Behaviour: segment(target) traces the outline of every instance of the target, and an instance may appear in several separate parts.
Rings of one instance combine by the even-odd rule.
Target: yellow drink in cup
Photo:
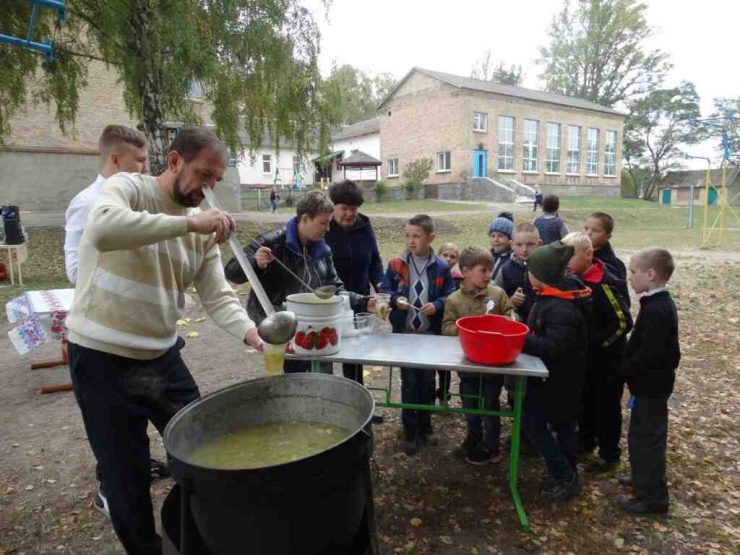
[[[375,295],[375,309],[377,317],[383,319],[387,319],[390,312],[390,301],[391,295],[389,294],[380,293]]]
[[[264,343],[263,352],[265,359],[265,369],[268,374],[279,374],[283,372],[283,366],[285,358],[285,352],[286,344],[275,345],[266,343]]]

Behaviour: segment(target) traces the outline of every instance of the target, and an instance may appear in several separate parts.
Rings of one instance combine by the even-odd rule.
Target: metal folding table
[[[517,514],[523,529],[529,529],[529,522],[518,489],[518,481],[520,450],[520,437],[522,425],[522,409],[526,378],[547,378],[548,372],[543,362],[538,357],[522,354],[510,366],[490,367],[472,363],[464,356],[457,337],[409,334],[374,334],[342,339],[340,351],[334,355],[315,357],[304,355],[290,355],[290,358],[311,360],[313,371],[319,371],[319,363],[325,362],[383,366],[390,367],[387,387],[367,389],[384,392],[384,397],[376,401],[376,405],[382,407],[462,414],[474,414],[512,418],[512,440],[509,461],[509,486]],[[477,409],[411,404],[392,401],[393,367],[423,368],[450,371],[460,371],[487,374],[508,375],[514,377],[514,406],[512,411],[492,411],[483,409],[481,403]]]

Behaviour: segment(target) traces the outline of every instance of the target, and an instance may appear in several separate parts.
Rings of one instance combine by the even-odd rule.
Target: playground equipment
[[[57,11],[57,18],[58,22],[64,21],[66,17],[65,6],[65,0],[26,0],[32,7],[30,20],[26,38],[25,39],[0,33],[0,43],[7,43],[21,47],[44,54],[47,61],[51,63],[54,59],[53,52],[53,44],[50,38],[46,37],[43,42],[37,42],[33,40],[34,30],[40,6],[53,9]]]
[[[705,195],[703,209],[700,247],[721,246],[725,231],[740,231],[740,216],[733,205],[740,196],[740,191],[736,192],[730,196],[728,185],[734,183],[740,171],[739,160],[740,153],[732,151],[733,137],[740,125],[740,118],[734,117],[718,117],[698,120],[695,122],[710,128],[720,129],[722,136],[722,160],[720,164],[721,175],[719,184],[713,184],[711,176],[711,160],[705,157],[686,155],[685,158],[705,159],[708,164],[705,179]],[[689,210],[689,227],[693,227],[693,190]],[[716,195],[716,212],[711,215],[709,206],[712,195]],[[728,215],[732,217],[732,226],[728,227],[727,220]],[[728,173],[732,176],[728,182]]]

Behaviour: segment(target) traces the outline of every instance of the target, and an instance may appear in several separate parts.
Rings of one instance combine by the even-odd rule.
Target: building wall
[[[417,73],[412,75],[380,114],[381,126],[383,173],[387,175],[388,159],[399,158],[400,173],[408,161],[424,157],[432,157],[436,165],[436,152],[451,151],[451,167],[449,172],[439,173],[435,170],[427,182],[431,184],[457,183],[473,175],[473,150],[479,148],[487,150],[487,175],[495,179],[515,179],[529,185],[539,185],[555,193],[619,195],[620,185],[623,127],[623,120],[620,116],[515,98],[470,91],[459,91],[435,79]],[[513,171],[497,170],[498,136],[498,116],[515,117],[514,160]],[[533,119],[539,121],[537,172],[523,172],[524,119]],[[560,123],[560,167],[558,173],[545,173],[547,122]],[[571,124],[581,126],[581,152],[578,175],[567,175],[568,128]],[[596,175],[586,175],[587,130],[590,126],[599,129],[598,171]],[[604,176],[605,141],[606,131],[617,131],[615,176]],[[473,120],[476,110],[487,114],[487,128],[485,132],[474,131]]]
[[[465,122],[463,118],[462,100],[458,92],[448,85],[418,73],[414,73],[380,113],[380,124],[382,173],[387,182],[403,181],[402,174],[407,163],[420,158],[432,158],[436,166],[426,183],[437,184],[456,182],[461,179],[460,170],[470,157],[470,145],[465,144]],[[437,151],[451,151],[451,172],[437,172],[435,157]],[[389,175],[388,163],[390,159],[399,159],[398,177]]]
[[[252,156],[247,153],[241,156],[238,166],[241,183],[249,185],[264,184],[273,184],[275,180],[275,172],[278,171],[283,185],[291,185],[294,181],[293,158],[298,155],[295,149],[282,148],[278,155],[273,148],[263,147]],[[302,156],[302,169],[301,176],[303,185],[312,185],[314,181],[314,165],[309,159],[316,155]],[[270,156],[270,172],[263,172],[263,156]]]

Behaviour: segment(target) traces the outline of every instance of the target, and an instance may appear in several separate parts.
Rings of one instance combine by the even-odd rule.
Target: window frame
[[[598,176],[599,164],[599,151],[600,129],[591,127],[587,127],[587,134],[586,169],[586,176]],[[595,150],[592,149],[593,144],[591,136],[591,131],[595,131]],[[589,171],[593,169],[595,171]]]
[[[514,173],[516,131],[515,128],[517,119],[513,116],[500,115],[498,118],[497,156],[497,172]],[[504,140],[503,133],[509,131],[511,136],[510,140]],[[511,121],[511,127],[502,127],[503,121]],[[502,159],[504,163],[502,166]]]
[[[522,165],[522,173],[533,174],[538,172],[539,138],[540,121],[528,118],[523,121]],[[535,123],[534,132],[527,126],[532,123]],[[534,140],[532,143],[532,137]]]
[[[447,173],[451,172],[451,151],[447,150],[448,151],[438,151],[436,154],[436,164],[437,166],[436,173]],[[443,167],[443,164],[440,164],[440,159],[447,162],[446,167]]]
[[[390,178],[399,177],[399,158],[394,158],[392,159],[388,159],[387,162],[388,169],[388,173],[387,177]],[[391,169],[394,164],[395,166],[395,174]]]
[[[616,158],[617,136],[617,130],[606,130],[605,134],[604,155],[604,177],[616,177]],[[613,137],[613,142],[608,141],[610,137]],[[609,146],[613,147],[610,150]],[[611,172],[609,171],[611,167]]]
[[[263,154],[262,157],[262,173],[266,175],[271,175],[272,173],[272,155],[270,154]],[[267,170],[265,170],[265,163],[267,163]]]
[[[580,166],[582,146],[581,143],[581,134],[582,126],[578,125],[570,124],[568,126],[568,143],[566,169],[566,175],[576,176],[580,175]],[[575,161],[576,171],[572,171],[572,165]],[[573,138],[576,138],[576,144],[574,149]],[[577,130],[577,133],[573,134],[573,130]],[[572,156],[575,152],[575,157]]]
[[[556,122],[547,122],[546,127],[546,137],[545,148],[546,152],[545,163],[545,173],[549,174],[558,175],[560,174],[562,127],[560,123]],[[550,139],[554,137],[555,139],[555,145],[554,147],[550,145]],[[557,134],[553,136],[550,132],[553,127],[557,130]],[[555,157],[551,156],[552,152],[556,152]]]
[[[487,119],[488,113],[479,111],[474,111],[473,124],[473,131],[479,133],[487,133]],[[477,127],[480,118],[482,121],[482,127]]]

